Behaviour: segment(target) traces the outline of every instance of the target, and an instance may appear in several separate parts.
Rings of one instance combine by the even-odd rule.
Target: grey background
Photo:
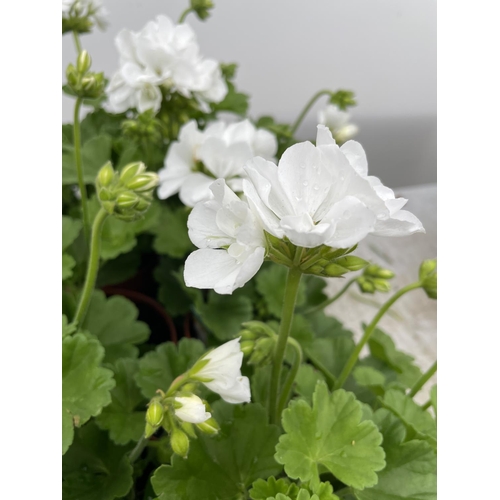
[[[187,21],[196,31],[203,54],[223,62],[238,62],[240,66],[237,78],[238,88],[252,95],[250,113],[253,118],[268,113],[285,122],[293,121],[311,95],[321,88],[345,88],[355,90],[359,105],[352,111],[353,121],[361,128],[357,138],[367,150],[371,174],[379,176],[387,184],[394,187],[436,182],[436,0],[214,0],[216,6],[211,17],[204,24],[190,14]],[[113,40],[122,27],[137,30],[158,14],[165,14],[176,20],[188,3],[184,0],[103,0],[109,14],[109,25],[106,31],[82,36],[82,43],[92,56],[95,70],[103,70],[109,77],[116,68],[118,60]],[[309,114],[298,132],[303,139],[314,138],[318,105]],[[63,39],[63,70],[76,57],[71,37],[67,34]],[[63,97],[63,122],[71,121],[73,102]]]

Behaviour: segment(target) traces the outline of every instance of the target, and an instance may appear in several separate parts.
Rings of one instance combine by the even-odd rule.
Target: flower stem
[[[366,328],[363,336],[351,354],[340,375],[335,386],[336,389],[341,388],[350,374],[358,359],[360,353],[362,349],[368,341],[371,335],[375,329],[379,321],[393,304],[401,297],[408,292],[421,287],[421,282],[416,282],[401,289],[397,292],[383,305],[370,324]]]
[[[278,408],[279,404],[278,397],[282,366],[285,353],[286,347],[292,324],[298,288],[302,274],[298,268],[293,267],[289,269],[285,290],[281,321],[279,329],[278,338],[275,349],[272,372],[269,399],[269,403],[270,419],[271,423],[278,423],[279,419]]]
[[[176,392],[177,392],[180,387],[188,382],[189,378],[187,374],[183,374],[175,379],[171,384],[165,395],[167,397],[171,396]]]
[[[330,389],[334,388],[336,381],[336,377],[325,367],[321,361],[320,361],[313,355],[307,349],[306,354],[308,359],[315,368],[322,373],[325,378]]]
[[[81,149],[81,139],[79,115],[82,102],[82,98],[78,97],[75,102],[74,115],[74,141],[75,163],[77,174],[78,184],[81,195],[81,199],[84,231],[86,242],[89,243],[90,226],[90,222],[87,199],[87,193],[83,175],[83,171]]]
[[[137,444],[134,448],[130,453],[129,457],[129,461],[131,464],[135,462],[147,445],[148,441],[144,434],[143,434]]]
[[[81,325],[85,317],[87,310],[95,284],[99,267],[100,248],[102,227],[109,214],[101,207],[94,220],[92,231],[89,260],[87,266],[87,271],[84,286],[82,292],[73,321],[73,325]]]
[[[412,397],[416,395],[424,385],[434,374],[437,370],[437,360],[419,379],[411,389],[408,395],[408,396]]]
[[[312,97],[308,102],[292,126],[291,131],[291,135],[295,134],[296,131],[307,114],[311,108],[318,99],[324,95],[331,95],[332,93],[329,89],[324,89],[319,91],[315,94]]]
[[[278,415],[282,415],[281,414],[289,399],[292,388],[294,382],[299,369],[302,362],[303,357],[302,350],[298,342],[289,336],[288,340],[288,344],[293,348],[295,352],[294,356],[294,360],[283,386],[279,400],[278,405]]]
[[[82,50],[81,44],[79,38],[77,31],[73,31],[72,33],[75,46],[76,49],[78,54],[80,54]]]
[[[427,410],[430,407],[432,403],[433,402],[429,399],[426,403],[421,406],[421,407],[423,410]]]
[[[187,16],[193,9],[190,7],[183,11],[178,21],[178,25],[179,24],[185,23],[184,22]]]
[[[327,299],[321,303],[305,311],[303,314],[312,314],[322,310],[326,307],[334,302],[341,297],[356,280],[358,278],[354,278],[349,281],[346,284],[336,295],[332,297]]]

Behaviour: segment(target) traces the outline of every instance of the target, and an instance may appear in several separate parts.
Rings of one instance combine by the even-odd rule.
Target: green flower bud
[[[148,438],[150,437],[156,432],[157,428],[152,426],[147,422],[146,421],[145,432],[145,437]]]
[[[89,54],[86,50],[82,50],[78,56],[77,61],[77,70],[82,74],[86,73],[90,68],[91,64],[91,58]]]
[[[245,329],[241,331],[238,336],[240,336],[242,341],[251,340],[257,339],[255,338],[257,337],[256,333],[252,332],[251,330]]]
[[[247,340],[249,341],[242,341],[240,344],[240,348],[244,355],[245,356],[247,356],[251,354],[254,348],[255,342],[251,340]]]
[[[375,264],[371,264],[364,269],[363,275],[374,278],[391,279],[396,275],[393,272],[387,269],[382,268]]]
[[[335,263],[345,268],[350,271],[357,271],[364,268],[368,265],[367,261],[359,257],[353,256],[344,256],[336,259]]]
[[[419,276],[420,282],[424,280],[429,276],[436,271],[437,265],[437,259],[433,259],[431,260],[426,260],[421,264],[419,272]]]
[[[197,428],[202,432],[209,435],[215,435],[219,433],[220,427],[217,422],[213,417],[212,417],[207,420],[206,421],[199,424],[196,424]]]
[[[137,192],[146,192],[154,188],[158,185],[158,177],[156,173],[150,172],[135,176],[133,179],[126,183],[125,182],[126,187]]]
[[[372,294],[375,292],[375,288],[374,284],[370,281],[366,280],[361,281],[361,278],[358,278],[358,284],[360,288],[363,293],[368,293]]]
[[[376,278],[371,280],[375,289],[378,291],[383,292],[388,292],[392,289],[390,283],[383,279]]]
[[[156,428],[160,425],[163,419],[164,413],[164,408],[158,399],[153,399],[150,403],[148,409],[146,413],[146,419],[147,423]]]
[[[120,180],[124,185],[131,180],[137,175],[141,174],[146,171],[146,167],[144,163],[140,162],[135,162],[127,165],[121,170],[120,175]]]
[[[189,439],[186,433],[178,428],[174,428],[170,436],[170,442],[173,452],[183,458],[186,458],[188,454],[189,448]]]
[[[182,391],[188,393],[192,393],[196,390],[197,386],[197,384],[195,383],[189,383],[184,385],[183,384]]]
[[[136,207],[139,201],[138,196],[132,192],[126,192],[123,193],[118,196],[116,201],[118,209],[122,209],[127,210]]]
[[[343,266],[333,263],[327,265],[324,269],[324,274],[329,277],[338,277],[350,271]]]
[[[423,282],[422,287],[426,293],[429,298],[437,300],[437,272],[435,272],[435,273],[427,277]]]
[[[74,89],[78,84],[78,73],[74,65],[70,64],[69,64],[66,70],[66,77],[69,85]]]
[[[320,265],[314,265],[307,269],[307,273],[316,275],[321,276],[323,275],[323,267]]]
[[[263,337],[256,342],[251,356],[250,357],[248,363],[254,365],[262,365],[266,364],[271,360],[275,345],[277,336],[272,337]]]
[[[100,170],[97,177],[97,181],[101,186],[106,187],[110,185],[114,177],[115,172],[111,163],[112,162],[107,162]]]
[[[181,425],[181,427],[186,434],[190,437],[194,439],[197,439],[197,436],[194,429],[194,425],[192,423],[186,422],[182,422]]]

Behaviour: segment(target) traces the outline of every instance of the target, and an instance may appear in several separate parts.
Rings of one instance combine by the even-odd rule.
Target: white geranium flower
[[[261,225],[250,209],[247,203],[243,201],[228,187],[223,179],[218,179],[210,187],[214,195],[213,199],[196,205],[188,218],[188,230],[191,241],[199,248],[188,257],[185,264],[184,277],[187,286],[204,289],[213,289],[220,294],[230,294],[237,288],[241,287],[255,275],[263,263],[265,252],[264,234]]]
[[[245,174],[243,168],[246,161],[256,156],[260,156],[266,159],[273,159],[277,149],[277,141],[275,135],[266,130],[256,128],[250,121],[245,120],[229,125],[221,121],[212,122],[204,131],[199,131],[197,124],[193,119],[181,128],[179,140],[171,145],[165,160],[165,167],[159,171],[160,183],[158,190],[159,199],[165,199],[178,192],[181,200],[185,205],[193,207],[196,203],[211,198],[210,186],[217,178],[224,178],[229,186],[235,191],[242,191],[242,178]]]
[[[193,394],[188,397],[175,397],[176,402],[182,405],[180,408],[175,409],[175,415],[181,420],[194,424],[199,424],[206,421],[211,417],[211,413],[207,412],[203,401],[196,395]]]
[[[343,111],[336,105],[330,104],[318,112],[318,123],[327,126],[331,131],[335,139],[339,143],[343,143],[353,138],[359,131],[358,127],[350,122],[350,113]]]
[[[207,364],[194,374],[193,378],[198,379],[204,383],[211,390],[217,393],[227,402],[234,404],[250,402],[251,398],[249,379],[241,374],[241,368],[243,357],[239,343],[241,339],[239,338],[229,341],[204,355],[200,360],[208,360]]]
[[[102,0],[62,0],[62,16],[66,18],[73,16],[78,17],[89,16],[92,21],[96,23],[99,28],[103,29],[106,25],[106,19],[108,14],[106,10],[102,5]]]
[[[351,140],[339,149],[328,128],[319,124],[316,147],[308,141],[288,147],[277,165],[261,158],[254,158],[244,166],[249,178],[243,181],[244,192],[253,210],[258,213],[265,229],[278,238],[286,237],[295,245],[310,248],[325,245],[336,248],[347,248],[359,242],[370,233],[388,236],[402,236],[424,231],[421,223],[412,213],[401,210],[407,200],[396,199],[393,192],[381,184],[379,179],[367,176],[366,154],[360,144]]]
[[[139,33],[123,29],[118,35],[115,41],[120,57],[120,68],[111,81],[108,89],[109,99],[109,107],[112,112],[122,112],[131,107],[136,107],[140,112],[149,109],[158,110],[161,103],[161,88],[176,91],[187,97],[195,97],[203,102],[220,102],[227,93],[227,86],[222,76],[219,64],[215,60],[203,58],[199,53],[199,48],[195,34],[187,24],[174,24],[167,16],[158,16],[156,20],[149,22]]]

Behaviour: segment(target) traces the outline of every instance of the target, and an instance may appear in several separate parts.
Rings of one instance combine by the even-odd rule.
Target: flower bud
[[[420,281],[422,281],[435,272],[437,267],[437,259],[433,259],[429,260],[425,260],[421,265],[419,271],[419,277]]]
[[[371,280],[375,289],[378,291],[383,292],[388,292],[391,290],[391,286],[389,282],[383,279],[378,279],[376,278]]]
[[[368,293],[373,294],[375,291],[375,287],[372,281],[366,279],[362,277],[359,277],[357,281],[361,291],[364,293]]]
[[[347,273],[349,270],[342,266],[335,263],[332,263],[327,265],[324,269],[324,275],[328,276],[329,277],[337,277],[342,276],[342,275]]]
[[[78,71],[82,74],[86,73],[90,68],[91,64],[91,58],[89,54],[86,50],[82,50],[78,56],[77,60],[77,64],[76,66]]]
[[[349,255],[347,256],[341,257],[335,260],[336,264],[341,266],[349,271],[357,271],[362,269],[368,265],[367,261],[359,257]]]
[[[188,454],[189,448],[189,439],[186,433],[179,428],[174,428],[170,436],[170,442],[173,452],[183,458],[186,458]]]
[[[107,162],[100,170],[98,174],[97,181],[101,186],[106,187],[110,185],[114,177],[115,172],[111,163],[112,162]]]
[[[238,336],[242,338],[241,339],[242,341],[253,340],[257,337],[256,333],[255,333],[248,329],[245,329],[241,331]]]
[[[164,413],[164,408],[158,399],[153,399],[150,403],[148,409],[146,413],[146,419],[147,423],[156,428],[160,425],[163,419]]]
[[[372,277],[373,278],[391,279],[396,275],[392,271],[382,268],[375,264],[369,264],[365,269],[363,273],[364,276]]]
[[[426,293],[428,297],[433,299],[437,299],[437,259],[433,259],[424,261],[421,266],[419,272],[419,277],[422,287]]]
[[[118,196],[116,202],[119,209],[127,210],[133,208],[138,204],[139,200],[138,196],[132,192],[124,192]]]
[[[147,422],[146,421],[145,432],[145,437],[148,438],[150,437],[156,432],[157,428],[152,426]]]
[[[194,429],[194,425],[192,423],[188,422],[181,422],[181,427],[183,430],[190,438],[197,439],[197,436]]]
[[[154,188],[158,185],[158,177],[156,173],[150,172],[135,176],[134,178],[125,184],[128,188],[137,192],[145,192],[150,190]]]
[[[206,421],[196,425],[199,430],[204,433],[210,435],[215,435],[219,433],[220,427],[217,422],[212,416],[210,419],[206,420]]]
[[[247,340],[249,341],[242,341],[240,344],[241,351],[243,352],[244,356],[247,356],[251,354],[254,348],[255,344],[255,342],[251,340]]]
[[[276,341],[276,335],[273,337],[263,337],[256,342],[251,356],[250,357],[248,363],[254,365],[262,365],[266,364],[271,360],[275,345]]]
[[[120,181],[125,184],[136,176],[146,171],[146,165],[141,162],[135,162],[127,165],[121,170],[120,175]]]

